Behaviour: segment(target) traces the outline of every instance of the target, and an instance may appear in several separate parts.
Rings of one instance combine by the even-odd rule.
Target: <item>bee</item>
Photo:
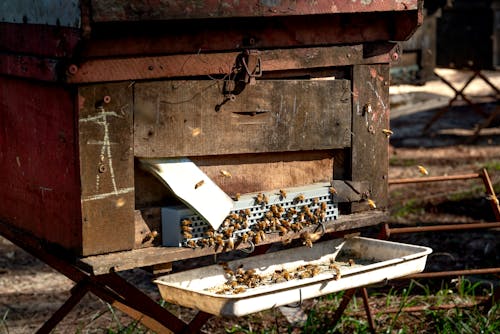
[[[295,232],[297,232],[301,230],[302,228],[303,230],[303,225],[298,222],[296,223],[291,224],[291,229]]]
[[[192,234],[186,231],[183,232],[183,237],[187,239],[191,239],[193,237]]]
[[[279,235],[282,236],[288,233],[287,227],[286,229],[284,226],[279,226]]]
[[[288,239],[283,239],[282,243],[283,245],[287,245],[291,243],[292,242],[292,238],[286,238]]]
[[[246,210],[245,208],[244,214],[247,216],[251,216],[251,211],[248,207]]]
[[[319,217],[323,222],[326,218],[326,213],[327,212],[324,211],[320,212]]]
[[[208,238],[208,246],[211,247],[215,246],[215,239],[213,237],[209,237],[211,238]]]
[[[422,175],[427,175],[429,174],[428,170],[424,167],[420,165],[417,166],[419,171]]]
[[[317,197],[312,199],[312,203],[313,205],[317,205],[319,203],[319,199]]]
[[[294,198],[294,203],[297,203],[305,200],[305,196],[302,194],[299,195]]]
[[[235,288],[233,291],[234,294],[237,294],[246,292],[246,288],[240,286],[240,287]]]
[[[305,219],[305,215],[304,213],[300,213],[298,216],[298,221],[303,222]]]
[[[235,201],[238,201],[240,199],[241,195],[240,193],[236,193],[233,197],[234,202]]]
[[[199,240],[198,241],[198,245],[203,248],[209,246],[209,239],[204,238]]]
[[[329,188],[329,192],[332,196],[333,195],[337,193],[336,189],[332,186],[330,187]]]
[[[192,230],[192,228],[191,227],[187,225],[183,225],[182,227],[181,225],[181,230],[184,232],[191,232]]]
[[[217,235],[215,238],[214,242],[217,247],[221,247],[224,246],[224,241],[222,237],[222,235]]]
[[[259,234],[260,234],[261,240],[264,241],[266,239],[265,232],[262,230],[261,230],[256,233]]]
[[[225,229],[223,233],[224,233],[225,236],[229,238],[230,237],[231,237],[234,231],[234,226],[229,226],[229,227]]]
[[[227,227],[229,226],[231,222],[229,218],[227,218],[223,221],[222,225],[223,227]]]
[[[367,199],[368,204],[371,209],[373,209],[377,208],[376,204],[375,203],[372,199]]]
[[[299,278],[301,279],[310,278],[311,276],[311,272],[309,271],[302,271],[304,272],[300,272],[298,275]]]
[[[192,224],[191,220],[187,219],[183,219],[185,220],[182,220],[181,225],[184,226],[188,226]]]
[[[285,220],[281,220],[281,225],[287,228],[291,228],[291,223],[289,221]]]
[[[339,280],[341,277],[341,272],[339,266],[333,263],[332,262],[329,266],[329,269],[333,270],[335,273],[335,280]]]
[[[193,240],[189,240],[187,243],[188,247],[191,247],[189,248],[195,249],[197,246],[196,242]]]
[[[204,180],[202,180],[196,183],[194,188],[197,189],[203,185],[204,184]]]
[[[265,196],[261,193],[259,193],[255,198],[255,204],[258,205],[262,204],[263,202],[263,196]]]
[[[321,209],[322,211],[326,211],[327,209],[327,203],[326,202],[322,202],[321,205]]]
[[[235,213],[231,213],[230,216],[231,219],[236,220],[240,220],[240,216],[239,215]]]
[[[215,233],[213,229],[211,228],[204,232],[205,235],[210,238],[210,237],[214,237],[214,233]]]
[[[225,246],[226,250],[233,250],[234,248],[234,242],[232,238],[230,238],[226,240]]]
[[[271,211],[269,211],[265,213],[265,217],[269,219],[273,218],[274,216],[273,212]]]
[[[288,209],[288,213],[292,215],[292,216],[297,214],[297,210],[294,208],[292,207]]]
[[[269,203],[269,199],[267,195],[264,194],[263,197],[263,203],[268,204]]]
[[[249,223],[247,218],[244,218],[242,221],[242,225],[245,229],[249,227]]]
[[[282,198],[283,199],[287,197],[287,194],[285,190],[281,189],[279,191],[280,195]]]
[[[392,135],[393,135],[393,131],[392,131],[389,129],[382,129],[382,133],[388,138]]]
[[[154,230],[150,232],[144,237],[143,242],[149,241],[153,241],[158,235],[158,232]]]
[[[348,262],[351,267],[355,265],[355,261],[353,259],[349,259]]]
[[[243,243],[247,243],[249,239],[249,236],[246,232],[241,235],[241,239]]]
[[[234,225],[234,229],[237,230],[241,229],[241,227],[242,227],[240,223],[235,223]]]
[[[262,239],[261,241],[261,237],[260,233],[256,233],[253,237],[253,241],[256,246],[258,244],[261,243]]]
[[[312,246],[313,242],[317,241],[321,236],[321,233],[319,232],[315,233],[311,233],[306,231],[307,232],[304,232],[300,235],[303,241],[303,244],[310,248],[312,248]]]
[[[248,269],[247,271],[246,269],[245,276],[250,276],[248,277],[255,275],[256,275],[256,271],[253,269]]]
[[[321,270],[319,266],[315,266],[311,269],[310,273],[311,272],[312,277],[313,277],[317,276],[320,272]]]
[[[225,170],[220,170],[220,174],[221,176],[229,178],[232,177],[231,173]]]

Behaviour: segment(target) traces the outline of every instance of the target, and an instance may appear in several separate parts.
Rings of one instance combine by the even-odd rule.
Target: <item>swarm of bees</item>
[[[328,216],[327,212],[329,208],[327,202],[316,197],[308,200],[304,194],[296,194],[294,198],[288,200],[287,205],[283,202],[269,205],[269,197],[263,193],[258,193],[254,198],[254,207],[231,212],[225,219],[218,230],[207,227],[203,228],[204,232],[202,238],[198,235],[193,239],[193,222],[189,219],[183,219],[180,224],[182,237],[186,246],[192,248],[203,247],[212,247],[226,251],[232,250],[243,244],[257,245],[265,242],[267,234],[275,233],[282,237],[284,243],[290,242],[294,233],[299,233],[309,226],[325,222]],[[321,233],[312,233],[306,232],[301,234],[304,244],[309,247],[321,237]],[[286,199],[288,194],[285,190],[280,189],[278,195],[281,200]],[[330,198],[336,193],[335,188],[329,187],[328,192]],[[257,210],[261,218],[255,218],[253,210]],[[196,230],[200,231],[199,226]]]
[[[341,276],[340,264],[336,262],[331,258],[328,264],[306,264],[293,269],[285,269],[287,268],[276,269],[270,274],[264,275],[260,275],[253,269],[249,269],[245,270],[242,264],[235,269],[231,269],[226,261],[218,263],[222,267],[226,281],[222,286],[218,286],[214,288],[208,288],[218,294],[239,294],[245,292],[249,289],[261,286],[287,282],[287,281],[305,279],[314,277],[322,273],[333,272],[335,280],[339,280]],[[350,258],[349,265],[350,265],[352,260]]]

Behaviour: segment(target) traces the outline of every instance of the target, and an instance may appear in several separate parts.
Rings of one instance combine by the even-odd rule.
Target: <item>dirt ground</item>
[[[499,108],[498,103],[489,87],[477,78],[465,93],[474,95],[475,107],[458,104],[443,115],[425,134],[422,130],[424,126],[440,108],[447,104],[453,92],[438,80],[430,82],[423,86],[391,86],[391,129],[395,132],[391,139],[391,163],[389,179],[420,176],[416,165],[424,165],[431,175],[449,175],[476,172],[485,165],[489,168],[492,181],[498,184],[500,180],[500,115],[471,142],[474,130],[486,119],[476,111],[490,114]],[[4,239],[0,237],[0,334],[33,333],[68,298],[73,282],[64,277]],[[391,186],[391,209],[393,213],[392,223],[404,224],[425,223],[462,223],[481,220],[494,221],[487,197],[483,194],[481,180],[473,180],[403,186]],[[489,231],[402,235],[392,239],[432,247],[435,253],[429,257],[428,270],[450,270],[466,268],[499,266],[500,260],[500,231]],[[101,333],[118,323],[127,324],[132,320],[118,312],[112,311],[107,304],[92,295],[87,295],[56,329],[56,333]],[[137,285],[155,300],[159,300],[159,294],[151,283],[151,276],[140,269],[122,273],[131,282]],[[441,69],[439,73],[461,87],[468,73]],[[222,327],[229,324],[219,319],[214,319],[207,326],[209,332],[224,332]],[[171,310],[187,320],[193,313],[174,306]],[[486,72],[496,86],[500,88],[500,73]],[[412,210],[411,202],[416,200],[426,203],[422,208]],[[498,279],[488,283],[499,286]]]

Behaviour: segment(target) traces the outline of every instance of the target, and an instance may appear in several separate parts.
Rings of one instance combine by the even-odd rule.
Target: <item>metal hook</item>
[[[293,308],[298,308],[302,306],[303,304],[302,293],[300,288],[299,290],[299,301],[293,304],[289,304],[285,306]]]
[[[246,242],[250,244],[250,247],[248,248],[244,248],[239,250],[245,253],[250,254],[254,252],[255,250],[255,244],[250,240],[249,240]]]

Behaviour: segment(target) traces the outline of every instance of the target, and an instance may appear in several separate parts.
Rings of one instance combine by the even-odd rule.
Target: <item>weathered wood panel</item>
[[[368,196],[375,201],[378,208],[385,208],[387,204],[388,158],[388,148],[389,138],[381,131],[389,128],[389,64],[379,65],[361,65],[353,67],[353,120],[352,132],[353,130],[350,178],[355,181],[369,180],[370,184]],[[365,202],[358,205],[353,205],[353,210],[367,210],[369,205]]]
[[[418,0],[407,0],[403,3],[399,0],[371,1],[323,1],[293,0],[271,1],[255,0],[235,1],[231,0],[209,1],[162,0],[162,5],[149,1],[127,0],[92,0],[92,17],[95,22],[119,21],[160,20],[176,19],[246,17],[325,14],[368,12],[411,10],[417,9]]]
[[[81,203],[82,207],[83,231],[82,251],[83,255],[96,254],[121,250],[132,249],[134,245],[134,188],[132,136],[132,89],[128,83],[86,86],[79,88],[79,135],[80,169],[82,188],[82,196]]]
[[[76,131],[73,104],[75,94],[72,90],[51,85],[4,77],[0,78],[0,219],[29,232],[39,238],[62,245],[68,249],[80,252],[81,234],[80,186],[78,172],[78,160]]]
[[[292,151],[342,148],[350,146],[351,110],[350,88],[348,80],[307,81],[293,80],[258,81],[256,85],[248,85],[233,101],[225,102],[217,113],[215,107],[223,102],[222,82],[213,80],[205,81],[175,81],[135,84],[134,123],[134,155],[142,157],[162,157]]]

